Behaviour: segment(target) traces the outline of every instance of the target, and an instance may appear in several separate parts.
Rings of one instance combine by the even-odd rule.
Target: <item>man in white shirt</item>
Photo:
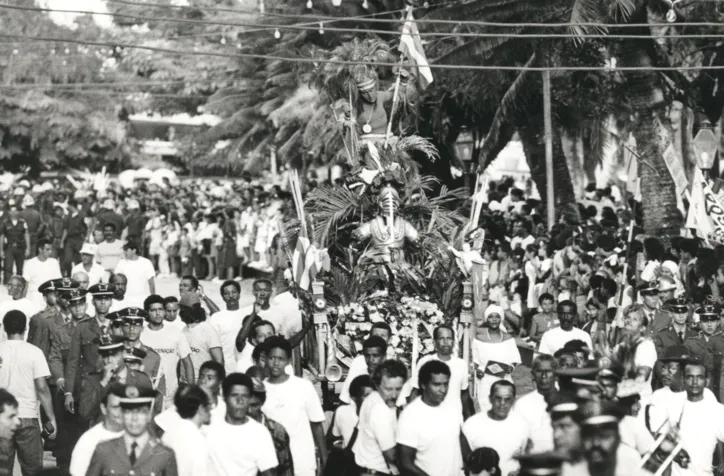
[[[140,245],[132,240],[123,245],[124,254],[124,258],[119,261],[115,269],[114,273],[120,273],[133,278],[127,282],[126,294],[135,297],[144,297],[155,293],[155,278],[156,272],[152,263],[149,259],[138,255],[140,249]]]
[[[325,415],[318,396],[311,382],[287,373],[285,368],[290,364],[292,348],[287,340],[279,336],[271,336],[265,342],[268,350],[267,365],[269,376],[265,383],[267,399],[262,409],[266,415],[284,426],[290,438],[290,445],[294,464],[295,476],[312,476],[316,474],[317,464],[315,456],[315,445],[319,456],[321,468],[326,465],[327,453],[323,426]]]
[[[57,259],[51,257],[53,250],[51,242],[42,238],[37,244],[37,256],[26,261],[23,267],[23,276],[27,282],[27,293],[26,297],[40,306],[44,306],[44,297],[37,291],[40,285],[49,280],[62,278],[60,265]]]
[[[278,463],[272,438],[268,430],[260,423],[248,416],[248,403],[253,391],[254,385],[251,377],[233,372],[223,381],[223,392],[227,409],[225,421],[210,425],[207,431],[207,439],[210,458],[210,476],[273,476]]]
[[[165,305],[165,319],[167,324],[174,326],[183,331],[186,325],[179,317],[180,306],[179,301],[175,296],[168,296],[164,299]]]
[[[123,435],[123,419],[120,404],[120,400],[124,397],[125,386],[118,383],[113,383],[108,388],[101,402],[100,409],[103,417],[103,421],[94,426],[80,437],[73,450],[70,466],[70,476],[85,476],[93,453],[97,445],[102,442],[117,438]]]
[[[206,320],[206,313],[203,307],[199,304],[190,308],[184,307],[181,313],[181,318],[185,324],[181,331],[189,344],[191,352],[190,356],[194,371],[194,375],[198,375],[201,365],[205,362],[211,360],[217,361],[223,365],[224,359],[220,337],[215,329]],[[174,326],[166,320],[164,326]]]
[[[396,456],[397,409],[396,404],[407,377],[407,370],[404,364],[395,360],[387,360],[380,365],[372,378],[376,388],[362,403],[359,414],[358,436],[353,448],[356,463],[360,468],[361,472],[360,476],[376,476],[380,474],[398,474]]]
[[[218,310],[211,315],[208,322],[217,332],[220,337],[224,359],[224,363],[227,373],[232,373],[236,371],[237,352],[235,344],[236,337],[242,327],[243,319],[246,315],[239,309],[240,287],[239,283],[235,281],[228,281],[223,283],[220,289],[221,296],[224,301],[226,306],[226,310]],[[189,288],[193,285],[193,281],[184,276],[182,283],[189,283],[182,290],[181,298],[182,304],[197,294]]]
[[[28,319],[42,310],[44,306],[39,305],[25,297],[23,297],[27,284],[24,278],[20,276],[14,276],[6,283],[8,295],[13,299],[0,301],[0,318],[10,311],[15,310],[21,311]],[[7,340],[8,336],[5,329],[0,334],[0,341]]]
[[[129,307],[143,308],[143,303],[146,296],[129,296],[126,291],[128,279],[123,273],[115,273],[110,280],[113,293],[111,304],[109,312],[117,312]]]
[[[40,349],[24,341],[28,319],[21,311],[13,310],[6,313],[3,318],[3,327],[8,335],[8,340],[0,343],[0,387],[9,391],[18,401],[18,416],[20,423],[13,437],[9,457],[11,462],[9,470],[11,475],[16,451],[24,473],[31,474],[39,474],[43,464],[43,446],[40,427],[38,401],[53,427],[51,438],[55,438],[58,428],[53,407],[51,394],[46,380],[50,375],[48,365]]]
[[[483,447],[493,448],[499,454],[501,474],[507,475],[518,470],[519,466],[515,457],[525,451],[529,438],[527,424],[516,414],[511,412],[516,396],[516,390],[514,384],[506,380],[499,380],[492,385],[489,396],[491,407],[489,411],[479,413],[466,420],[462,427],[464,437],[463,448],[463,455],[466,459],[470,452]]]
[[[445,325],[439,325],[433,332],[433,339],[436,352],[419,359],[417,366],[417,371],[426,363],[433,360],[441,361],[448,365],[451,373],[447,395],[443,404],[453,406],[457,414],[461,414],[466,418],[475,412],[473,402],[468,391],[468,365],[460,358],[453,355],[454,335],[452,327]],[[412,376],[413,390],[409,401],[413,400],[419,393],[418,376],[416,372]]]
[[[449,387],[451,372],[447,364],[438,360],[430,360],[420,368],[418,384],[422,396],[414,400],[403,410],[400,416],[397,429],[397,459],[399,468],[403,474],[425,474],[439,476],[459,476],[463,469],[460,433],[463,419],[459,408],[444,404]]]
[[[532,444],[532,452],[544,452],[553,450],[553,434],[550,417],[547,408],[557,393],[555,372],[557,367],[557,362],[553,356],[546,354],[538,354],[535,359],[532,366],[532,372],[536,387],[534,391],[523,396],[516,402],[513,411],[526,423]]]
[[[164,397],[164,408],[169,407],[173,402],[173,398],[178,387],[177,366],[180,361],[182,373],[186,382],[194,382],[193,364],[190,357],[191,350],[185,336],[177,329],[164,325],[165,314],[164,301],[161,296],[153,294],[144,301],[144,309],[147,314],[148,325],[143,331],[140,338],[141,342],[159,354],[161,358],[161,364],[166,385]]]
[[[347,448],[359,421],[359,414],[362,404],[366,397],[375,390],[370,375],[362,375],[355,378],[350,387],[350,395],[352,402],[346,405],[340,405],[336,410],[333,416],[333,423],[328,430],[334,438],[341,438],[342,444],[342,448]]]
[[[350,403],[349,387],[354,378],[360,375],[372,375],[368,370],[368,366],[364,355],[360,354],[353,359],[350,365],[347,376],[344,382],[340,395],[340,400],[344,403]],[[376,322],[371,326],[369,338],[375,336],[382,338],[387,345],[386,356],[387,359],[395,359],[394,349],[389,344],[392,334],[390,326],[385,322]]]
[[[80,251],[81,257],[81,262],[74,266],[71,271],[71,276],[78,272],[85,272],[89,278],[89,287],[102,282],[107,283],[109,274],[100,264],[95,261],[95,257],[97,252],[97,245],[90,243],[84,243]]]
[[[101,266],[105,270],[112,273],[116,268],[118,264],[124,256],[123,246],[124,242],[117,238],[116,227],[113,223],[107,223],[103,225],[103,233],[104,241],[98,243],[96,251],[95,259]]]
[[[569,300],[564,300],[559,303],[557,307],[557,312],[560,326],[546,331],[543,335],[538,350],[539,353],[553,355],[559,350],[568,342],[574,340],[581,340],[586,343],[589,349],[593,348],[591,336],[584,331],[573,326],[576,316],[577,309],[576,304]]]
[[[174,399],[174,406],[180,417],[173,431],[165,432],[161,440],[164,444],[173,450],[176,456],[178,471],[178,476],[189,476],[208,475],[210,470],[209,466],[210,462],[208,446],[206,439],[200,429],[210,422],[210,400],[208,394],[197,385],[188,385],[177,392]]]

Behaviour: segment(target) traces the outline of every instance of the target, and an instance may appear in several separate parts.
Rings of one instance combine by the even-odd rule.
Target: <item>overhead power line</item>
[[[316,19],[309,24],[316,25],[319,21],[328,22],[336,22],[353,21],[364,18],[366,22],[401,24],[400,19],[378,18],[372,17],[404,11],[404,9],[388,12],[371,13],[368,19],[366,16],[352,17],[317,15],[311,12],[302,14],[290,14],[266,12],[262,13],[255,10],[235,9],[231,8],[173,5],[168,5],[127,0],[106,0],[107,3],[123,4],[124,5],[165,9],[172,8],[176,9],[206,11],[217,13],[253,14],[262,17],[267,17],[289,19],[298,19],[307,17]],[[557,27],[580,26],[612,28],[646,27],[651,27],[650,23],[600,23],[596,22],[574,23],[514,23],[490,22],[471,20],[457,20],[427,19],[423,17],[413,21],[418,24],[462,25],[488,27]],[[724,26],[723,22],[675,22],[672,26],[708,26],[712,27]],[[708,1],[714,3],[723,0],[696,0],[700,2]],[[448,5],[458,2],[447,2],[440,5]]]
[[[113,43],[85,40],[72,40],[52,37],[11,34],[0,33],[0,38],[20,38],[25,40],[51,42],[61,42],[91,46],[107,46],[145,50],[178,55],[223,57],[240,59],[241,58],[282,61],[293,63],[322,64],[355,65],[384,66],[397,67],[398,63],[384,63],[360,61],[346,61],[300,57],[287,57],[275,55],[244,53],[229,53],[206,51],[183,50],[125,43]],[[511,65],[484,65],[474,64],[452,65],[431,63],[429,68],[445,70],[456,70],[460,69],[486,71],[580,71],[610,71],[611,68],[604,66],[578,66],[538,67]],[[652,66],[632,67],[615,67],[615,71],[675,71],[724,70],[724,66],[708,65],[704,66],[656,67]]]
[[[85,10],[57,9],[8,5],[0,5],[0,8],[14,10],[44,12],[67,13],[94,15],[100,15],[141,20],[145,22],[151,21],[188,24],[246,27],[261,27],[265,30],[320,31],[327,31],[357,33],[370,33],[382,35],[394,35],[399,33],[387,30],[360,28],[345,28],[324,26],[324,22],[317,22],[316,26],[284,25],[214,21],[190,19],[160,18],[148,18],[143,16]],[[420,37],[448,37],[471,38],[599,38],[626,39],[655,38],[663,37],[664,35],[611,34],[603,33],[485,33],[463,32],[421,32]],[[724,38],[724,34],[680,34],[676,35],[676,39],[692,39],[696,38],[719,39]],[[516,24],[497,24],[502,27],[514,27]],[[597,24],[593,23],[588,26],[604,27],[608,24]],[[583,24],[575,24],[582,27],[587,25]],[[565,24],[565,26],[573,26],[573,24]]]

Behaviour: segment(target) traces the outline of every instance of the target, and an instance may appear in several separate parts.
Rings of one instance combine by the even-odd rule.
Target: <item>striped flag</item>
[[[403,26],[399,50],[417,65],[418,75],[421,86],[423,89],[433,82],[433,77],[424,50],[417,26],[414,19],[411,7],[408,7],[406,20]]]

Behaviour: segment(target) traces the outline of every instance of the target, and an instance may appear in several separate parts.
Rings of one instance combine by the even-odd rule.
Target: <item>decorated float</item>
[[[391,346],[396,357],[406,363],[413,372],[420,357],[434,352],[432,336],[435,327],[446,322],[456,330],[456,352],[469,361],[471,336],[475,336],[474,295],[482,289],[486,273],[480,253],[484,235],[474,227],[480,215],[483,183],[477,184],[469,215],[455,208],[469,193],[465,190],[448,190],[433,177],[421,175],[420,162],[437,160],[437,150],[424,137],[393,135],[395,111],[411,96],[406,79],[413,74],[399,69],[392,87],[384,90],[380,85],[383,68],[369,67],[369,63],[395,63],[387,45],[377,41],[363,40],[341,47],[332,54],[343,63],[365,65],[348,67],[327,64],[319,72],[318,80],[335,112],[336,124],[350,170],[342,185],[319,187],[302,198],[302,185],[295,171],[290,173],[290,185],[296,209],[283,223],[281,233],[290,266],[287,274],[305,312],[314,315],[315,333],[309,336],[301,352],[302,359],[323,383],[331,384],[343,380],[353,358],[359,354],[373,324],[384,320],[392,329]],[[323,385],[324,393],[330,397],[333,385]]]

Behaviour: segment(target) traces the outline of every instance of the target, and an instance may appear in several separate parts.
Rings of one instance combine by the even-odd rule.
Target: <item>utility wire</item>
[[[324,27],[324,22],[318,22],[317,26],[283,25],[265,25],[254,23],[241,23],[188,19],[158,18],[149,18],[141,16],[84,10],[54,9],[35,7],[26,7],[10,5],[0,5],[0,8],[15,10],[43,12],[69,13],[93,15],[103,15],[124,18],[129,18],[141,20],[187,24],[250,27],[263,26],[265,30],[275,29],[273,30],[326,31],[357,33],[372,33],[382,35],[400,35],[397,31],[357,28]],[[634,39],[663,37],[666,35],[645,35],[590,33],[547,33],[543,34],[513,33],[431,32],[421,32],[420,37],[447,37],[451,36],[464,38],[597,38]],[[676,35],[676,39],[692,39],[697,38],[720,39],[724,38],[724,34],[682,34]],[[505,27],[513,27],[513,24],[500,24]],[[590,24],[594,26],[603,26],[603,24]]]
[[[241,59],[241,58],[280,61],[284,61],[292,63],[352,65],[385,66],[398,67],[399,63],[333,60],[304,57],[287,57],[275,55],[244,53],[230,53],[181,50],[125,43],[110,43],[86,40],[73,40],[50,37],[0,33],[0,38],[21,38],[25,40],[51,42],[61,42],[91,46],[100,46],[138,49],[178,55],[223,57]],[[453,70],[464,69],[468,70],[493,71],[613,71],[608,66],[570,66],[540,67],[509,65],[481,65],[477,64],[467,65],[453,65],[432,63],[428,66],[433,69]],[[617,67],[612,69],[618,71],[681,71],[724,70],[724,65],[701,65],[703,66],[657,67],[652,66],[630,67]]]
[[[133,6],[157,8],[169,8],[205,11],[223,13],[255,14],[262,17],[266,16],[275,18],[296,19],[307,17],[316,19],[309,24],[317,24],[321,21],[340,22],[359,19],[364,17],[347,17],[316,15],[312,13],[297,14],[263,13],[253,10],[212,7],[173,5],[167,5],[155,3],[144,3],[127,0],[105,0],[106,2]],[[415,19],[413,23],[424,24],[465,25],[487,27],[539,27],[543,28],[550,27],[587,26],[592,27],[624,27],[651,27],[650,23],[625,23],[627,24],[590,22],[584,23],[516,23],[490,22],[470,20],[455,20],[427,19],[423,18]],[[684,26],[724,26],[724,22],[678,22],[666,24],[679,27]],[[366,22],[400,24],[401,20],[382,18],[367,18]],[[723,0],[696,0],[700,2],[708,2],[717,3]],[[381,12],[371,15],[380,15],[393,12]],[[435,9],[436,5],[427,9]],[[446,2],[449,4],[457,2]]]

